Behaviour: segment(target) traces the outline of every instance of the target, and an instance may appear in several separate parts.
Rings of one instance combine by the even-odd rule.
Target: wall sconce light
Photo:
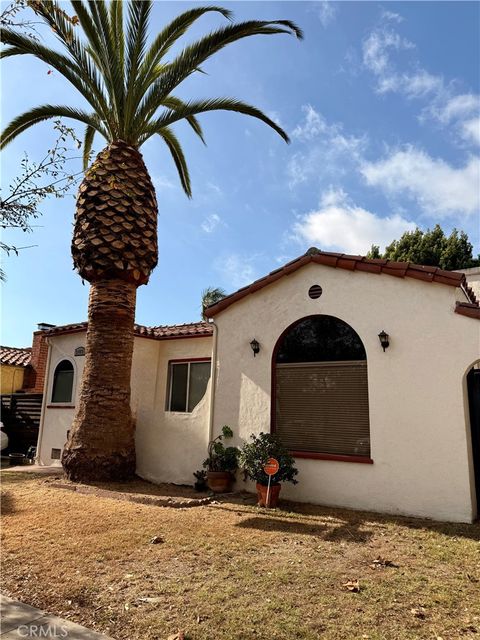
[[[259,353],[260,349],[260,345],[258,341],[254,338],[250,343],[254,356],[254,357]]]
[[[379,340],[384,352],[389,346],[389,336],[383,329],[378,335]]]

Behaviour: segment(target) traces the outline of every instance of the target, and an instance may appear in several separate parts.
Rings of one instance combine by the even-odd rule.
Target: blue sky
[[[479,253],[479,180],[480,4],[475,2],[226,2],[237,19],[294,19],[306,32],[303,43],[284,35],[242,40],[219,53],[204,66],[208,74],[190,78],[177,92],[180,97],[233,96],[258,106],[283,125],[293,139],[290,146],[263,124],[245,116],[219,112],[201,116],[208,146],[204,147],[182,123],[177,128],[192,172],[193,200],[188,200],[181,191],[172,160],[160,142],[150,141],[142,150],[157,190],[159,206],[159,264],[147,285],[138,289],[137,321],[148,326],[198,320],[201,292],[207,285],[220,286],[231,292],[304,252],[310,246],[350,253],[365,253],[373,242],[383,247],[407,229],[432,227],[438,221],[448,233],[454,227],[465,230]],[[72,269],[70,245],[75,200],[74,195],[43,203],[39,225],[30,236],[4,233],[5,242],[37,245],[3,261],[9,279],[3,286],[1,344],[27,346],[37,322],[62,324],[86,319],[88,289]],[[2,66],[2,125],[24,109],[47,102],[82,104],[81,100],[58,74],[31,58],[8,58]],[[17,172],[24,151],[38,160],[55,138],[52,125],[47,122],[21,135],[3,152],[2,177],[5,186]],[[153,30],[195,3],[157,1],[153,15]],[[221,18],[205,17],[192,29],[185,42],[223,23]],[[98,137],[93,145],[97,152],[104,146]],[[71,172],[80,170],[79,162],[71,161]]]

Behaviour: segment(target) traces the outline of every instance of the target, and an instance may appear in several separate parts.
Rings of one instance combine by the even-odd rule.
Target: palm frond
[[[229,20],[232,20],[232,12],[219,6],[205,6],[191,9],[179,15],[163,29],[156,37],[146,53],[142,66],[141,73],[148,74],[152,68],[156,67],[172,46],[198,19],[207,13],[211,12],[215,12],[219,13]]]
[[[104,80],[108,88],[111,103],[114,113],[118,128],[116,135],[121,135],[122,130],[125,92],[124,69],[120,68],[118,54],[117,45],[114,39],[105,0],[88,0],[88,4],[90,11],[90,15],[98,32],[98,36],[101,44],[101,48],[96,54],[96,59],[104,57]]]
[[[83,30],[86,37],[85,52],[91,59],[96,66],[102,77],[103,83],[105,84],[107,93],[111,96],[114,92],[113,85],[112,74],[110,66],[110,57],[104,41],[101,36],[102,30],[99,28],[82,0],[71,0],[72,6],[76,13],[80,25]],[[116,5],[122,3],[112,3]]]
[[[134,89],[130,92],[129,96],[131,103],[131,112],[133,113],[137,108],[144,95],[153,82],[160,76],[164,68],[160,63],[171,47],[199,18],[207,13],[212,12],[220,13],[230,21],[232,17],[232,12],[221,7],[215,6],[208,6],[191,9],[179,15],[158,34],[146,52],[141,65],[138,71],[138,77]]]
[[[137,121],[148,120],[154,113],[161,100],[166,97],[182,82],[202,65],[206,60],[229,44],[244,38],[256,35],[293,34],[299,38],[303,37],[302,31],[295,25],[288,21],[267,22],[263,21],[249,21],[232,25],[216,30],[183,50],[153,84],[143,100],[136,117]]]
[[[181,184],[184,191],[189,198],[192,198],[191,184],[189,172],[185,156],[177,137],[175,135],[171,129],[167,128],[163,128],[157,134],[163,139],[169,150],[175,163]]]
[[[177,111],[185,108],[186,103],[174,96],[170,96],[164,100],[161,106],[165,107],[169,109]],[[206,143],[203,133],[202,127],[197,119],[194,115],[188,115],[184,117],[188,123],[204,144]]]
[[[147,42],[147,35],[148,21],[152,6],[151,0],[137,0],[129,4],[126,39],[126,55],[125,59],[127,84],[126,90],[125,113],[125,118],[127,122],[133,121],[133,116],[136,109],[136,102],[135,98],[136,94],[135,88],[138,82],[137,78],[142,59],[145,54]]]
[[[275,130],[287,143],[290,141],[288,135],[279,125],[257,108],[253,106],[238,100],[230,98],[218,98],[203,100],[186,102],[176,106],[175,109],[169,109],[163,113],[160,117],[150,122],[144,129],[147,138],[156,133],[164,126],[169,126],[182,119],[185,119],[204,112],[222,110],[231,111],[257,118]]]
[[[86,127],[84,137],[82,158],[83,170],[85,171],[88,167],[91,152],[94,138],[96,131],[94,127],[89,124]]]
[[[7,125],[2,134],[2,138],[0,146],[1,149],[5,148],[10,142],[20,134],[35,124],[53,118],[63,117],[76,120],[92,127],[108,140],[109,135],[97,117],[82,110],[60,105],[51,105],[47,104],[29,110],[18,116]]]
[[[1,29],[2,42],[10,46],[0,51],[0,58],[4,58],[19,55],[32,55],[60,73],[71,83],[90,104],[95,111],[101,115],[103,119],[107,120],[109,112],[107,103],[99,87],[94,85],[74,60],[54,50],[27,36],[22,35],[10,29]]]

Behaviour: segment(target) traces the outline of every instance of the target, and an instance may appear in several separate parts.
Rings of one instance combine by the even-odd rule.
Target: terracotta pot
[[[278,504],[280,489],[281,491],[281,484],[271,484],[270,488],[269,497],[269,503],[267,506],[267,495],[268,487],[264,485],[257,483],[256,485],[258,501],[258,506],[266,507],[271,508],[276,508]]]
[[[229,472],[221,472],[207,471],[207,484],[210,490],[216,493],[226,493],[232,491],[232,487],[234,480],[234,476]]]

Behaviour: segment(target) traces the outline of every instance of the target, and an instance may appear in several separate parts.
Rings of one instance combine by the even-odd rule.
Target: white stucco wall
[[[169,360],[196,358],[210,358],[212,338],[207,337],[158,341],[135,337],[132,367],[132,410],[136,424],[137,472],[141,477],[157,482],[194,483],[192,473],[199,468],[206,454],[210,400],[210,385],[205,395],[192,413],[174,413],[165,411]],[[86,332],[55,336],[50,339],[50,362],[46,385],[46,404],[39,439],[39,464],[60,466],[60,461],[51,460],[51,448],[63,449],[74,415],[75,409],[50,404],[54,368],[64,358],[70,359],[75,366],[74,396],[77,404],[85,357],[73,355],[76,347],[85,345]]]
[[[141,339],[136,339],[132,369],[132,410],[136,420],[137,473],[143,478],[156,482],[171,482],[183,484],[194,484],[193,472],[200,468],[205,457],[208,441],[208,425],[210,406],[210,383],[203,398],[192,413],[169,412],[165,410],[166,404],[168,373],[168,364],[170,360],[211,357],[212,341],[211,337],[157,341]]]
[[[344,270],[311,264],[236,303],[217,315],[218,341],[214,414],[214,432],[229,423],[241,443],[253,433],[270,432],[271,361],[273,348],[284,329],[300,318],[316,313],[336,316],[351,325],[362,339],[367,353],[369,389],[371,454],[375,464],[297,459],[299,485],[285,485],[283,496],[323,504],[457,521],[471,521],[476,512],[469,429],[464,392],[464,374],[480,356],[480,322],[454,313],[458,291],[450,286]],[[309,299],[307,292],[312,284],[321,284],[324,294],[317,300]],[[384,354],[377,336],[383,328],[390,336],[390,346]],[[255,337],[261,345],[260,353],[254,359],[249,343]]]
[[[74,356],[75,348],[85,346],[85,339],[86,333],[77,333],[57,336],[49,340],[50,348],[48,368],[46,373],[44,395],[44,406],[39,433],[37,460],[39,464],[61,466],[60,460],[52,460],[51,455],[52,448],[62,449],[67,439],[67,432],[70,428],[74,415],[74,407],[78,401],[80,387],[79,383],[83,374],[84,356]],[[56,366],[64,359],[71,361],[74,367],[74,377],[72,402],[69,407],[51,403],[53,376]]]

